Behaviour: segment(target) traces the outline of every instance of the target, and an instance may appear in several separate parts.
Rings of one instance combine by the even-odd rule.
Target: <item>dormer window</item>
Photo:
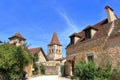
[[[74,37],[72,37],[70,41],[71,44],[74,44]]]
[[[70,43],[71,45],[76,43],[76,41],[77,43],[80,38],[81,38],[79,34],[77,33],[75,33],[71,35],[70,38]]]
[[[85,31],[85,35],[86,39],[90,39],[94,36],[97,31],[97,29],[91,26],[89,26],[82,31]]]
[[[91,30],[89,29],[90,30],[86,30],[85,33],[86,39],[90,39],[91,37]]]

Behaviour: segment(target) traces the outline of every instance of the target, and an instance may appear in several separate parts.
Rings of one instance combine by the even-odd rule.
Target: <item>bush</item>
[[[3,70],[0,70],[0,80],[9,80],[10,78],[6,72],[5,74]]]
[[[65,69],[65,65],[61,65],[60,69],[61,67],[60,71],[61,69],[61,76],[64,77],[66,76]]]
[[[40,67],[41,73],[41,74],[45,74],[45,67],[42,63]]]
[[[76,80],[78,80],[79,77],[79,80],[111,80],[111,65],[109,64],[105,64],[103,67],[103,65],[99,67],[96,67],[94,63],[92,62],[84,63],[86,62],[80,62],[76,64],[75,67],[75,77],[77,77]]]
[[[30,56],[28,52],[26,52],[28,51],[24,49],[23,46],[18,46],[12,45],[10,46],[9,44],[5,43],[1,45],[0,46],[0,72],[1,76],[6,77],[6,75],[9,79],[10,80],[20,80],[18,79],[23,78],[24,67],[28,65],[30,58]],[[5,80],[7,80],[6,78]]]
[[[80,62],[76,64],[75,67],[75,76],[80,78],[78,79],[81,80],[94,80],[94,79],[96,72],[96,67],[94,63],[92,62],[87,63],[83,62]]]
[[[117,67],[114,68],[112,72],[112,80],[120,80],[120,66],[118,64]]]
[[[36,63],[33,63],[33,67],[34,69],[33,74],[36,75],[38,74],[38,67]]]
[[[36,53],[33,57],[33,67],[34,69],[33,74],[36,75],[38,74],[38,67],[39,67],[36,63],[38,60],[38,53]]]

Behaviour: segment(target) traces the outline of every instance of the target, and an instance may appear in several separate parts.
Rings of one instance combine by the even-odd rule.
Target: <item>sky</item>
[[[114,9],[115,14],[119,17],[120,15],[120,1],[118,0],[0,0],[0,40],[7,42],[10,41],[7,39],[15,34],[15,33],[20,32],[27,40],[26,42],[30,45],[29,48],[41,47],[43,48],[45,53],[47,54],[47,46],[50,42],[52,38],[54,31],[56,31],[58,35],[59,40],[62,45],[62,52],[64,58],[66,55],[66,51],[65,49],[66,47],[69,43],[70,42],[69,37],[72,33],[82,31],[85,27],[89,25],[93,25],[107,17],[106,15],[105,6],[107,5]]]

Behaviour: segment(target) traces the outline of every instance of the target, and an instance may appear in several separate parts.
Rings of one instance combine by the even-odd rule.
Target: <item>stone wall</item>
[[[45,66],[45,74],[48,74],[53,75],[54,73],[54,75],[58,74],[58,67],[54,66]]]
[[[87,59],[87,55],[94,55],[94,61],[98,66],[102,61],[104,59],[108,59],[112,64],[114,67],[120,60],[120,36],[117,36],[113,38],[108,38],[108,40],[106,36],[103,36],[103,37],[93,40],[94,39],[87,40],[81,43],[76,44],[69,46],[66,50],[67,57],[66,59],[70,56],[74,54],[75,56],[75,63],[77,63],[79,61],[83,61],[87,62],[88,61]],[[69,76],[70,72],[69,63],[68,60],[66,64],[67,67],[66,70],[67,68],[66,72]]]

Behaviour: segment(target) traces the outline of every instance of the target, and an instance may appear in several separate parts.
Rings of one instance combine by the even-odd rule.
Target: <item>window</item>
[[[90,39],[91,37],[91,30],[87,30],[85,31],[86,39]]]
[[[74,37],[72,37],[71,40],[71,44],[74,44]]]
[[[54,50],[52,48],[52,53],[54,53]]]
[[[58,49],[56,49],[56,53],[58,53]]]
[[[93,63],[94,59],[94,56],[93,55],[89,55],[88,57],[87,55],[87,60],[90,61],[92,61]]]

